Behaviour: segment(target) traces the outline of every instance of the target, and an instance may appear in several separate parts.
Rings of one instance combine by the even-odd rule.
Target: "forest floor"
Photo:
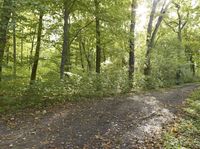
[[[107,98],[100,100],[93,100],[78,102],[68,102],[64,104],[40,110],[35,110],[31,109],[20,112],[14,115],[0,117],[0,149],[6,149],[10,148],[19,149],[74,149],[78,148],[89,149],[116,149],[118,148],[123,149],[162,148],[161,133],[165,126],[176,119],[181,112],[181,108],[185,100],[193,90],[199,87],[199,84],[188,84],[183,86],[175,87],[171,89],[164,89],[157,91],[150,91],[145,93],[135,94],[131,94],[119,97]]]

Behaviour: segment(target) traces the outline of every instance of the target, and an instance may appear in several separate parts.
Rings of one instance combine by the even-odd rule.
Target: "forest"
[[[184,118],[175,121],[173,126],[169,126],[161,140],[154,139],[153,148],[161,145],[165,148],[176,148],[180,147],[193,148],[200,148],[200,138],[196,136],[199,132],[200,126],[200,93],[198,89],[200,78],[200,0],[194,0],[33,0],[0,0],[0,129],[5,130],[4,122],[17,126],[15,117],[30,117],[30,115],[23,116],[19,114],[31,113],[34,120],[40,120],[45,117],[35,116],[35,112],[44,116],[50,112],[56,113],[55,108],[60,109],[64,105],[73,104],[69,108],[70,113],[75,108],[75,113],[83,112],[79,119],[91,119],[91,117],[84,118],[84,114],[93,113],[96,117],[99,113],[116,108],[115,102],[128,105],[120,107],[129,114],[141,106],[136,99],[137,94],[145,94],[140,96],[142,104],[146,103],[152,111],[157,106],[157,100],[163,104],[171,105],[174,112],[181,109],[183,102],[188,106],[181,113]],[[87,144],[89,133],[79,142],[74,141],[66,143],[65,139],[58,143],[47,141],[41,146],[36,145],[35,148],[55,148],[44,145],[52,144],[57,148],[128,148],[148,147],[152,140],[148,140],[146,144],[143,142],[131,147],[129,142],[111,140],[114,130],[111,136],[105,136],[110,140],[105,142],[104,135],[94,135],[96,140]],[[0,148],[15,147],[15,145],[23,145],[18,142],[8,143],[4,137],[0,137]],[[72,129],[76,132],[78,128],[82,131],[87,127],[78,127],[80,122],[70,119],[71,114],[67,119],[72,122],[65,125],[70,126],[75,125]],[[119,119],[111,119],[111,121],[117,121],[124,118],[122,110],[114,114],[112,110],[111,115],[117,115]],[[34,145],[28,138],[24,140],[24,148]],[[188,136],[191,132],[193,138],[186,137],[183,141],[183,137],[177,138],[176,133]],[[171,110],[169,106],[169,114],[160,113],[167,116],[166,119],[174,119],[170,115]],[[112,117],[105,115],[102,119],[102,125],[107,128],[103,121]],[[180,131],[187,126],[188,134]],[[77,136],[70,135],[71,140],[77,140]],[[161,92],[161,90],[169,91],[169,95]],[[0,130],[0,135],[5,136],[5,132]],[[153,101],[155,97],[156,104],[152,108]],[[125,134],[125,124],[121,133]],[[134,100],[130,101],[128,96],[132,96]],[[103,108],[95,107],[97,103]],[[161,112],[165,106],[161,108],[159,103],[159,108]],[[20,119],[21,123],[29,123]],[[106,98],[112,98],[112,103]],[[163,125],[168,122],[162,120]],[[172,113],[175,117],[178,112]],[[86,111],[92,107],[92,111]],[[108,105],[111,109],[106,109]],[[194,141],[191,144],[190,139]],[[61,130],[68,132],[69,130]]]

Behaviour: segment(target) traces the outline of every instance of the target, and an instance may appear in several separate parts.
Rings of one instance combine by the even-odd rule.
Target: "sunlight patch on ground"
[[[146,116],[140,118],[141,120],[140,124],[134,129],[125,133],[122,138],[123,138],[124,142],[132,142],[134,145],[135,141],[139,141],[137,140],[141,141],[138,143],[143,143],[147,137],[152,138],[159,137],[162,131],[163,125],[170,122],[171,121],[175,119],[173,118],[177,117],[167,109],[161,106],[161,105],[159,102],[155,97],[148,96],[145,98],[139,99],[142,101],[147,105],[142,109],[143,113],[146,113]]]

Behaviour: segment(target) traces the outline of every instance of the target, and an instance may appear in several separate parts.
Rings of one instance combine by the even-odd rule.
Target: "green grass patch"
[[[187,107],[183,109],[185,113],[183,118],[177,123],[174,124],[164,135],[164,147],[167,149],[199,149],[200,147],[200,90],[196,91],[195,91],[187,101]]]

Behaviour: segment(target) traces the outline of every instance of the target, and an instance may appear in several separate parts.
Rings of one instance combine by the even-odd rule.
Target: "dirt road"
[[[75,103],[68,103],[56,107],[38,111],[27,111],[9,119],[0,119],[0,149],[6,149],[10,148],[19,149],[77,149],[82,148],[87,149],[110,149],[117,148],[121,149],[148,148],[162,148],[161,144],[155,141],[160,137],[163,126],[175,119],[183,102],[193,90],[200,86],[197,84],[190,84],[179,87],[171,89],[159,91],[153,91],[148,93],[136,95],[129,95],[125,97],[108,98],[101,100],[87,101]]]

